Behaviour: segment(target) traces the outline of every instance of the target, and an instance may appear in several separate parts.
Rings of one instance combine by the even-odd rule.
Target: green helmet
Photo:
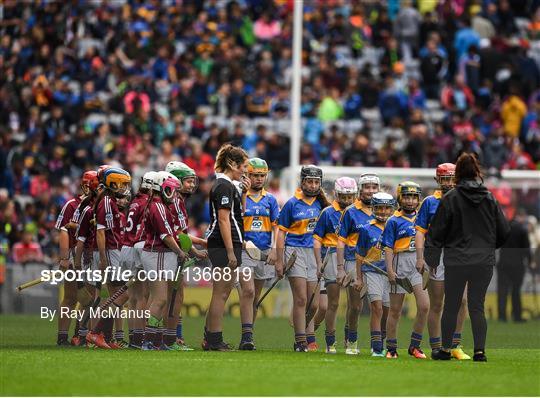
[[[250,173],[268,173],[269,169],[266,161],[262,159],[258,158],[251,158],[248,163],[247,172]]]
[[[180,181],[182,186],[180,189],[180,193],[187,195],[191,194],[196,191],[198,184],[198,178],[195,171],[184,163],[177,161],[172,161],[167,164],[165,171],[170,173],[176,177]],[[195,184],[193,188],[188,190],[189,191],[184,190],[183,185],[185,178],[195,178]]]
[[[167,164],[165,171],[166,171],[172,174],[176,177],[181,181],[185,178],[190,178],[197,177],[195,171],[184,163],[177,161],[172,161]]]

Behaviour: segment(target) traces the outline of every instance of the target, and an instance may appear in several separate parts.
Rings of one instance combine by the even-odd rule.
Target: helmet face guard
[[[345,208],[353,204],[357,196],[357,194],[337,193],[336,194],[336,199],[339,204],[341,208]]]
[[[152,172],[148,172],[143,175],[140,187],[141,189],[152,190],[153,186],[153,182],[156,174],[156,172],[150,171]]]
[[[301,185],[301,189],[305,196],[310,197],[315,197],[319,195],[321,191],[321,179],[317,178],[309,177],[302,179]]]
[[[416,194],[415,194],[410,193],[402,195],[400,202],[400,207],[406,212],[411,213],[415,211],[416,211],[420,202],[420,196]],[[413,200],[408,200],[411,198]]]
[[[126,182],[122,182],[118,184],[114,188],[110,188],[110,190],[114,193],[115,197],[120,198],[126,197],[131,195],[131,190],[130,192],[131,187],[130,183]]]
[[[380,192],[373,195],[372,202],[372,210],[374,218],[380,222],[385,223],[395,210],[396,205],[396,201],[391,195],[387,193]]]
[[[323,175],[322,171],[319,167],[312,165],[303,166],[301,172],[301,189],[306,197],[314,197],[319,195],[321,191],[322,185],[322,179]]]
[[[358,187],[356,182],[353,178],[345,177],[340,177],[335,181],[334,188],[336,199],[340,205],[340,207],[344,208],[352,204],[356,198],[358,191]]]
[[[104,184],[106,188],[110,191],[117,197],[127,196],[130,192],[131,186],[131,178],[130,174],[126,171],[120,168],[110,167],[104,171],[103,176]]]
[[[191,177],[186,177],[180,180],[181,184],[180,183],[180,188],[177,190],[183,195],[190,195],[196,192],[197,189],[199,185],[199,179],[196,175]]]
[[[446,193],[455,187],[455,177],[453,176],[442,176],[440,177],[436,177],[435,179],[440,188],[443,193]]]
[[[95,171],[86,171],[85,173],[84,171],[81,181],[81,189],[84,195],[87,196],[91,194],[95,194],[99,184],[98,177],[98,173]]]
[[[380,180],[378,176],[374,174],[363,174],[359,180],[359,197],[363,204],[367,205],[371,205],[371,201],[374,194],[380,191]]]
[[[163,199],[167,202],[171,202],[174,198],[176,195],[176,193],[180,187],[179,181],[177,179],[167,178],[166,180],[162,182],[161,187],[161,194]]]
[[[397,195],[398,199],[398,203],[401,209],[405,211],[410,213],[415,211],[420,203],[421,193],[421,189],[419,185],[411,181],[406,181],[398,185]],[[407,198],[413,198],[416,200],[410,200]]]
[[[178,192],[185,196],[193,194],[197,189],[199,184],[199,180],[197,176],[195,171],[184,163],[176,161],[172,161],[167,164],[165,171],[171,174],[179,180],[180,186]]]
[[[164,202],[169,203],[173,200],[177,193],[180,187],[180,182],[177,177],[170,173],[165,171],[156,172],[155,178],[153,184],[153,190],[159,192],[161,197]]]
[[[373,213],[374,218],[378,221],[385,223],[395,210],[395,206],[390,205],[386,204],[379,204],[377,205],[373,205],[372,211]]]
[[[455,187],[455,165],[451,163],[444,163],[438,165],[436,169],[436,175],[435,179],[440,188],[443,193],[445,193],[449,191]]]
[[[266,179],[269,172],[268,165],[266,161],[260,158],[252,158],[248,160],[247,170],[247,174],[251,181],[251,189],[255,191],[259,191],[263,188],[266,183]]]
[[[263,172],[255,171],[253,172],[248,172],[248,176],[251,182],[251,189],[255,191],[259,191],[263,189],[266,183],[268,174]]]
[[[118,208],[122,211],[128,208],[131,201],[131,191],[129,194],[122,196],[118,197],[117,200],[117,204]]]

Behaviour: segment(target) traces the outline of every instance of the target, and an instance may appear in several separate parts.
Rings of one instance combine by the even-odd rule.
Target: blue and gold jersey
[[[336,231],[339,226],[340,220],[343,212],[336,200],[332,204],[332,205],[322,210],[316,224],[313,234],[313,238],[321,242],[323,247],[322,254],[324,256],[328,247],[333,254],[336,250],[337,242],[338,237]]]
[[[399,252],[415,252],[415,240],[416,230],[414,226],[416,213],[409,216],[405,215],[402,211],[396,211],[387,221],[382,236],[382,246],[390,248],[396,253]]]
[[[321,205],[317,198],[305,197],[299,188],[293,197],[288,200],[283,207],[280,212],[278,220],[278,227],[287,233],[285,243],[286,246],[312,248],[313,246],[313,234],[321,209]]]
[[[354,204],[348,207],[345,210],[342,217],[340,228],[338,235],[338,239],[346,243],[345,252],[345,260],[350,261],[355,261],[355,249],[357,242],[359,229],[373,219],[371,210],[359,200],[356,200]]]
[[[427,197],[422,201],[421,205],[415,220],[415,226],[416,230],[426,233],[437,210],[442,196],[442,192],[438,189],[434,194]]]
[[[382,246],[381,239],[384,228],[384,225],[376,220],[371,220],[368,224],[361,227],[359,232],[358,241],[356,247],[356,253],[360,256],[364,257],[364,263],[362,266],[362,272],[376,272],[371,266],[365,263],[371,263],[380,268],[386,271],[385,254]]]
[[[275,224],[279,216],[279,209],[277,201],[274,196],[263,189],[260,195],[256,198],[248,194],[246,200],[246,206],[243,219],[244,223],[245,239],[253,242],[259,249],[264,250],[271,248],[272,228]]]

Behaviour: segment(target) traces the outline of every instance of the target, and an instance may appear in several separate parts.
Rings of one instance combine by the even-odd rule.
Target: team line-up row
[[[170,162],[164,171],[145,173],[137,193],[131,198],[131,177],[126,170],[105,165],[82,175],[81,195],[66,202],[55,225],[60,230],[61,270],[104,270],[109,267],[138,272],[169,270],[175,275],[194,259],[209,258],[216,274],[234,269],[250,269],[249,278],[236,278],[239,283],[242,335],[239,350],[254,350],[253,326],[256,316],[256,304],[266,280],[288,278],[293,297],[294,350],[300,352],[316,351],[315,330],[325,322],[326,353],[336,353],[336,315],[341,291],[345,286],[347,294],[347,313],[344,334],[345,354],[358,355],[358,318],[365,295],[370,303],[371,355],[397,359],[397,327],[406,292],[415,294],[416,316],[407,353],[417,358],[427,358],[420,347],[427,322],[433,359],[441,349],[440,319],[444,294],[444,265],[429,269],[423,258],[424,239],[441,197],[454,187],[455,165],[448,163],[438,165],[435,177],[440,189],[422,200],[421,187],[410,180],[398,184],[396,197],[380,191],[381,185],[378,175],[364,173],[358,181],[348,177],[337,178],[334,185],[334,200],[329,202],[322,188],[323,170],[313,165],[302,167],[298,190],[280,209],[274,196],[264,189],[269,169],[264,159],[249,159],[242,149],[228,145],[222,147],[216,161],[216,180],[210,194],[211,223],[205,239],[187,235],[187,214],[185,202],[197,188],[198,180],[195,171],[181,162]],[[179,276],[152,281],[112,279],[106,284],[110,298],[100,304],[101,283],[65,281],[62,307],[103,308],[128,306],[131,310],[148,311],[151,316],[141,319],[129,319],[129,342],[125,341],[121,319],[84,317],[77,325],[74,337],[68,342],[69,317],[59,317],[58,345],[93,345],[104,348],[139,348],[145,350],[191,350],[184,342],[182,332],[183,272]],[[202,346],[206,350],[226,351],[232,348],[222,337],[223,310],[235,279],[214,278],[212,299],[208,311]],[[459,359],[470,359],[461,348],[461,332],[466,315],[465,298],[454,335],[452,357]],[[258,257],[243,249],[247,242],[263,254]]]

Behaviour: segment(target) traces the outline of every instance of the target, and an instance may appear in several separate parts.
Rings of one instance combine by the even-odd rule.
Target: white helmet
[[[380,187],[380,180],[378,176],[376,174],[366,173],[367,174],[363,174],[360,176],[359,183],[360,189],[362,189],[362,186],[366,184],[375,184]]]
[[[145,173],[142,178],[142,182],[141,183],[140,188],[151,190],[153,189],[153,183],[157,172],[151,171]]]

